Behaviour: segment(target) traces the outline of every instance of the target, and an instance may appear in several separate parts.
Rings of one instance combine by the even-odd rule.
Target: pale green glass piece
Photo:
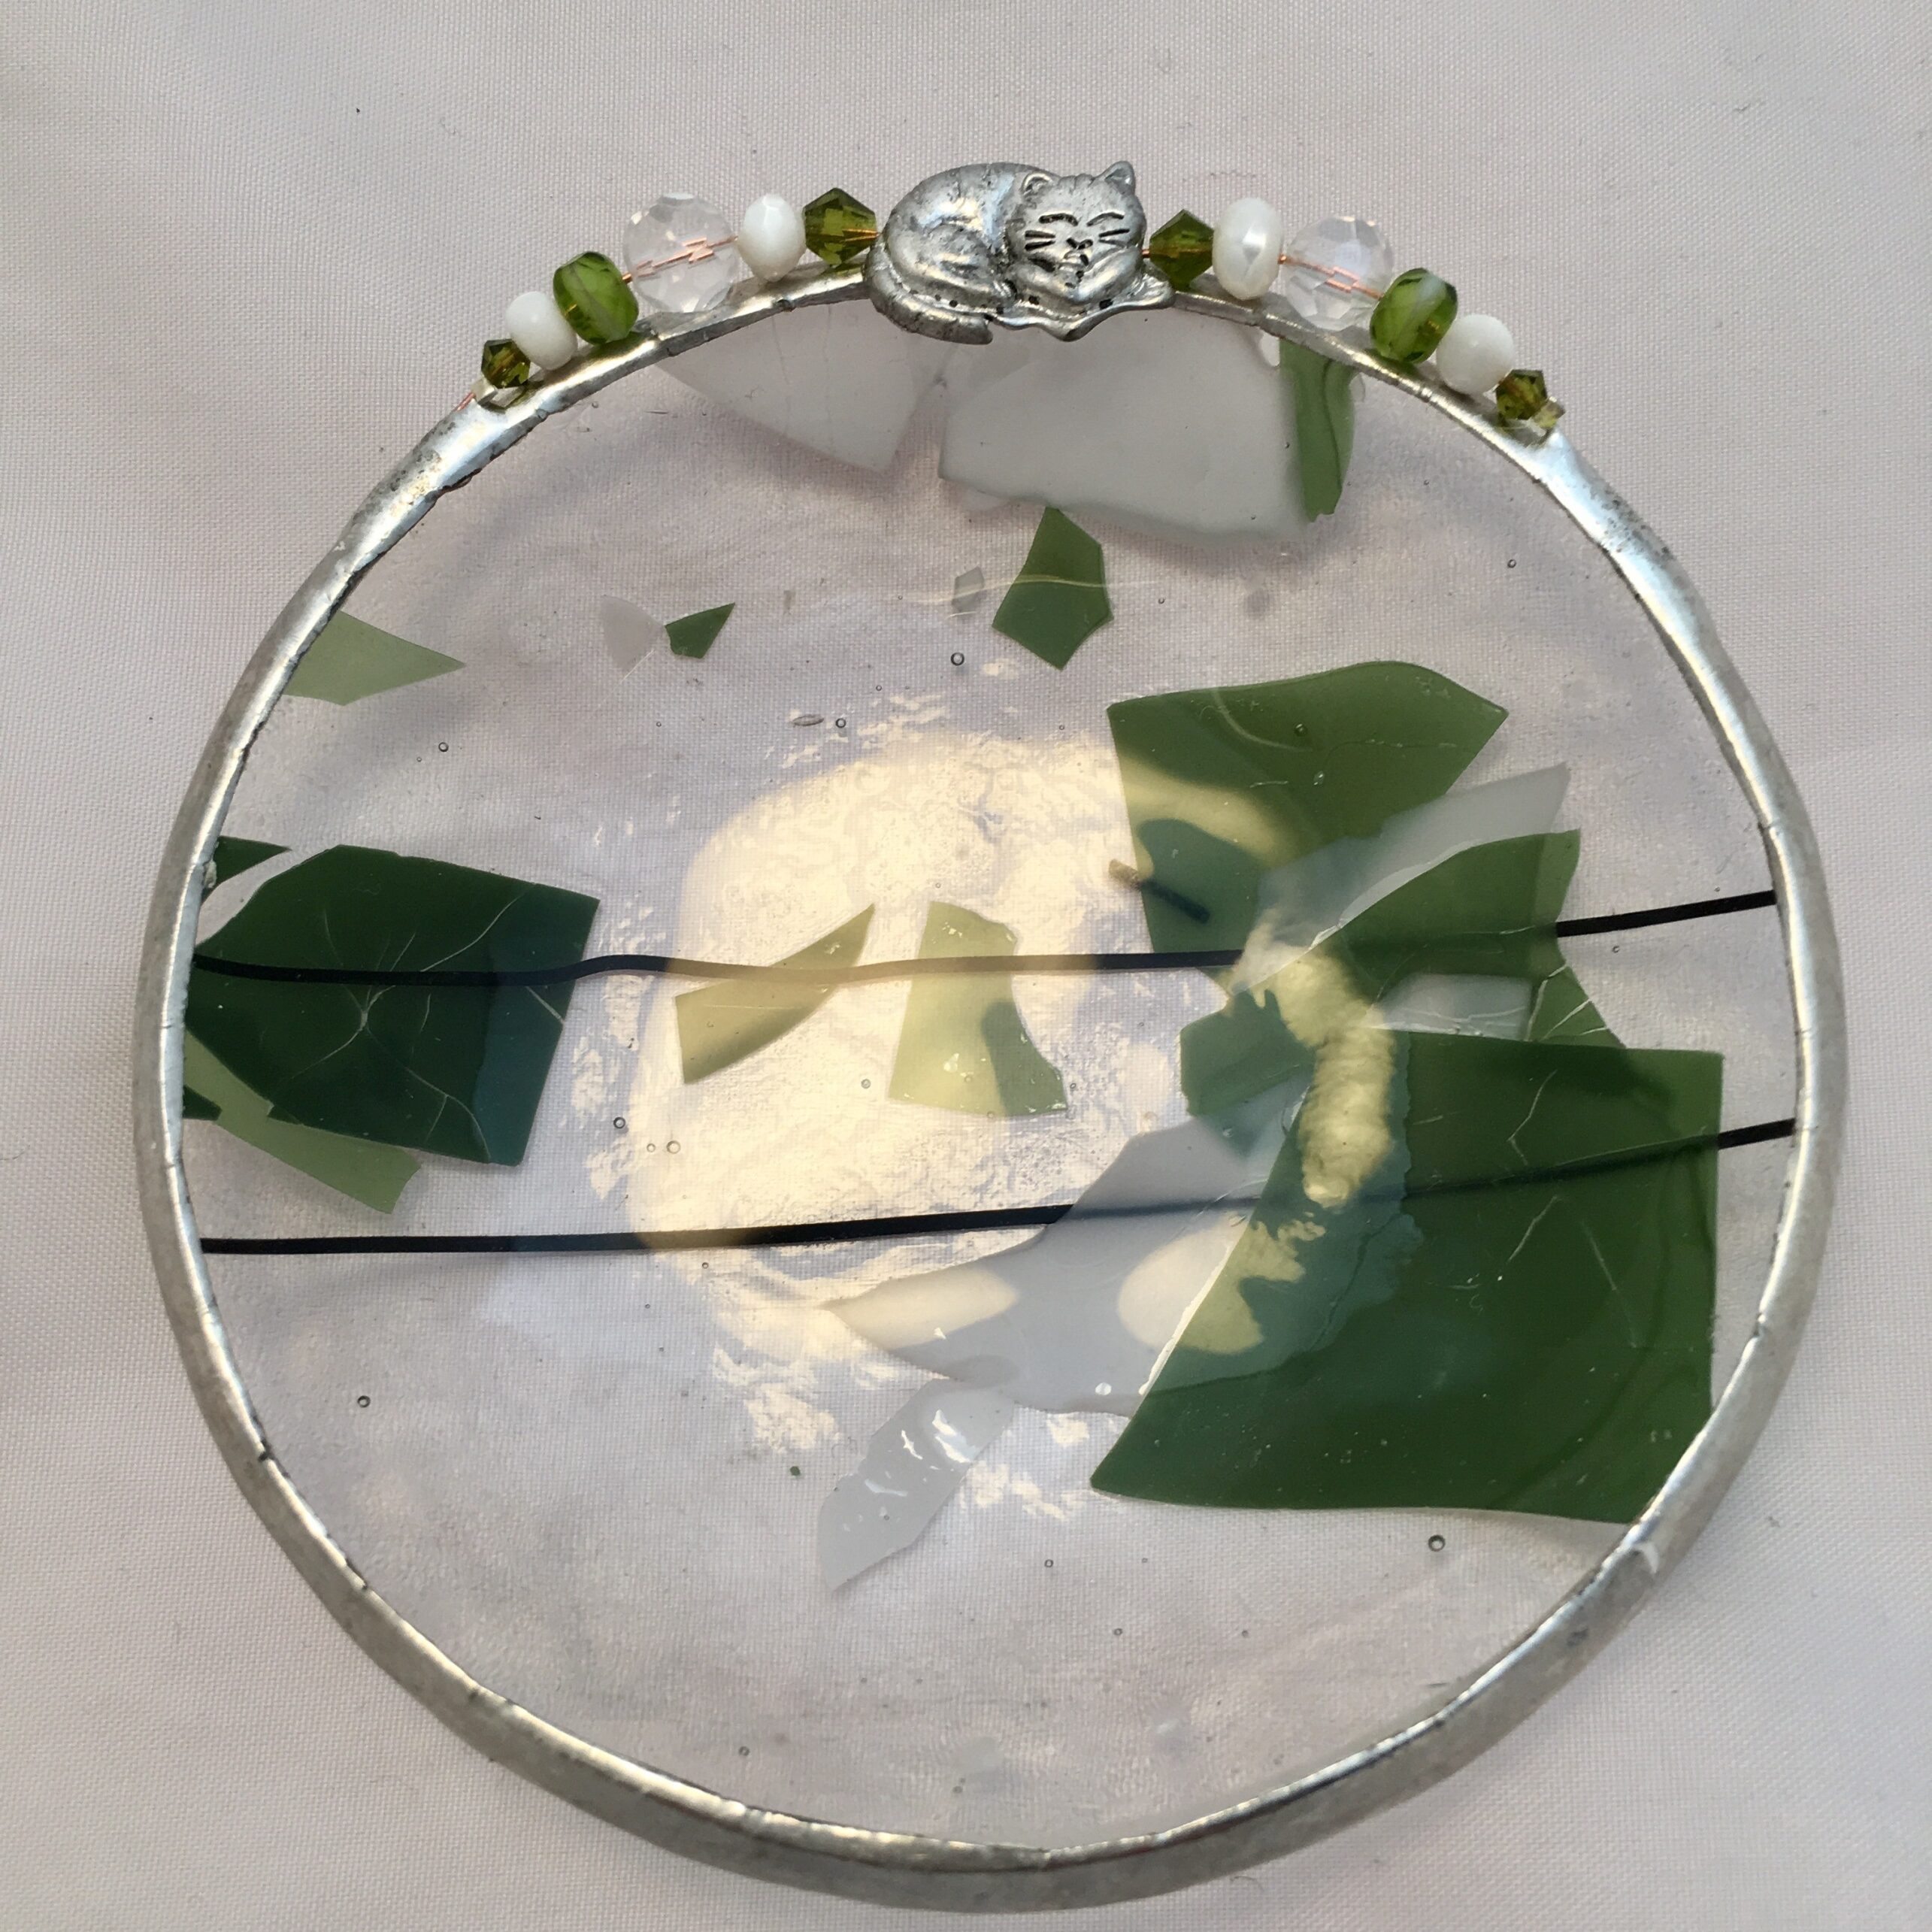
[[[633,330],[639,316],[637,299],[613,260],[601,253],[587,250],[556,270],[553,280],[553,293],[559,307],[580,337],[592,345],[604,345],[622,340]]]
[[[1061,1075],[1035,1047],[1013,1003],[1010,975],[975,971],[942,977],[919,975],[912,981],[889,1088],[892,1098],[971,1113],[1011,1117],[1064,1110],[1067,1099]],[[936,902],[929,907],[919,958],[986,958],[1014,954],[1017,940],[1010,928],[958,906]]]
[[[267,1101],[236,1076],[199,1039],[189,1033],[183,1039],[183,1084],[213,1108],[218,1125],[235,1137],[334,1189],[379,1212],[389,1213],[420,1164],[410,1154],[398,1147],[319,1130],[273,1116]],[[184,1117],[208,1117],[188,1114],[184,1092]]]
[[[461,669],[462,661],[404,640],[347,613],[338,613],[319,633],[298,664],[287,686],[287,694],[344,705]]]
[[[1111,621],[1112,610],[1105,584],[1104,553],[1098,541],[1057,509],[1049,507],[1043,513],[1027,557],[995,613],[992,627],[1052,665],[1062,669],[1092,631]]]
[[[835,988],[835,980],[816,985],[776,976],[769,979],[747,977],[722,980],[677,997],[675,1005],[684,1082],[695,1083],[743,1060],[791,1031],[822,1006]],[[857,961],[875,909],[871,907],[815,942],[777,962],[783,968],[840,968]]]

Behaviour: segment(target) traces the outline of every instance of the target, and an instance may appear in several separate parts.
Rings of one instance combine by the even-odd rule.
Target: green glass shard
[[[701,659],[705,656],[736,607],[734,601],[670,621],[665,626],[671,652],[680,656]]]
[[[1056,668],[1063,668],[1091,634],[1111,620],[1111,608],[1105,586],[1104,556],[1099,543],[1058,510],[1049,507],[1043,513],[1025,561],[993,616],[993,628]]]
[[[274,1117],[266,1101],[244,1083],[191,1033],[183,1039],[183,1077],[192,1087],[184,1089],[184,1119],[188,1090],[204,1098],[223,1130],[280,1161],[379,1212],[389,1213],[420,1164],[402,1149],[301,1126]]]
[[[598,251],[586,251],[556,269],[553,277],[553,295],[559,307],[577,335],[592,346],[619,341],[631,332],[640,313],[637,298],[613,260]]]
[[[971,1113],[1011,1116],[1064,1110],[1067,1102],[1061,1076],[1035,1048],[1013,1004],[1010,976],[975,971],[952,976],[916,977],[912,982],[889,1089],[892,1098]],[[929,907],[919,958],[978,958],[1013,955],[1017,945],[1010,928],[959,907],[936,902]]]
[[[182,1094],[181,1117],[184,1121],[189,1119],[218,1120],[221,1110],[217,1104],[191,1086],[184,1084]]]
[[[232,977],[198,964],[189,977],[186,1027],[271,1106],[274,1117],[326,1131],[480,1161],[513,1165],[522,1158],[570,998],[570,985],[422,986],[309,983]],[[580,960],[598,902],[585,895],[428,859],[344,845],[312,856],[262,886],[241,912],[198,949],[197,958],[296,968],[521,971],[570,965]]]
[[[677,997],[675,1003],[684,1082],[692,1083],[742,1060],[790,1031],[821,1006],[834,989],[831,983],[816,986],[790,979],[743,977],[722,980]],[[862,948],[874,908],[870,907],[818,940],[777,962],[783,968],[840,967],[855,962]]]
[[[1300,344],[1284,341],[1280,344],[1280,374],[1292,389],[1295,410],[1296,456],[1304,512],[1312,519],[1333,513],[1339,504],[1352,453],[1355,410],[1350,370],[1346,366]]]
[[[1621,1522],[1641,1512],[1709,1413],[1721,1062],[1716,1055],[1419,1034],[1382,1036],[1394,1046],[1382,1085],[1352,1096],[1352,1125],[1385,1107],[1387,1153],[1352,1194],[1310,1191],[1306,1116],[1277,1162],[1252,1222],[1134,1416],[1093,1479],[1103,1491],[1159,1500],[1240,1507],[1471,1507]]]
[[[1149,236],[1146,252],[1149,262],[1176,290],[1187,290],[1213,262],[1213,227],[1184,208]]]
[[[461,668],[462,661],[410,642],[346,613],[338,613],[321,631],[295,668],[286,689],[289,695],[319,699],[341,705],[441,675]]]
[[[280,844],[223,835],[218,837],[212,858],[213,882],[217,886],[289,849]]]
[[[1455,288],[1434,272],[1419,268],[1403,272],[1391,282],[1376,305],[1370,318],[1370,332],[1376,349],[1386,359],[1405,365],[1420,362],[1432,353],[1456,317],[1458,304]]]
[[[480,371],[484,380],[497,388],[518,388],[529,382],[532,367],[527,355],[512,338],[501,338],[486,340],[480,359]]]
[[[1225,1008],[1184,1028],[1180,1036],[1181,1085],[1192,1113],[1216,1115],[1313,1067],[1310,1037],[1331,1020],[1338,990],[1359,1008],[1384,1000],[1404,981],[1418,975],[1466,975],[1525,983],[1532,990],[1528,1037],[1610,1045],[1617,1043],[1566,964],[1551,926],[1559,916],[1577,861],[1580,835],[1573,831],[1503,840],[1456,854],[1370,905],[1316,950],[1315,958],[1231,999]],[[1339,986],[1324,964],[1344,976]]]
[[[807,248],[834,268],[846,266],[865,253],[878,235],[878,219],[873,211],[842,189],[833,188],[807,203],[801,212]]]
[[[1428,802],[1447,789],[1501,723],[1505,711],[1437,674],[1404,662],[1370,662],[1270,683],[1179,692],[1119,702],[1107,709],[1140,871],[1164,889],[1143,893],[1151,943],[1161,950],[1239,949],[1253,925],[1259,878],[1337,837],[1366,836],[1392,813]],[[1208,913],[1203,920],[1181,909],[1179,900]]]

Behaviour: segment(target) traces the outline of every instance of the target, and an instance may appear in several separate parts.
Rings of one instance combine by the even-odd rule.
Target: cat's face
[[[1008,220],[1003,241],[1013,285],[1022,293],[1048,305],[1091,303],[1131,283],[1140,273],[1144,221],[1131,167],[1123,162],[1101,174],[1056,177],[1037,172],[1025,178]]]

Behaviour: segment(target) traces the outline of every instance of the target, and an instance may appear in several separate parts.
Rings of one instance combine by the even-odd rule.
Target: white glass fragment
[[[1307,521],[1291,483],[1292,413],[1285,386],[1252,353],[1246,331],[1201,317],[1169,315],[1119,317],[1075,344],[1041,340],[1037,332],[958,352],[946,372],[949,411],[940,462],[941,475],[958,484],[1002,498],[1052,504],[1077,518],[1094,515],[1155,534],[1252,541],[1279,538]]]
[[[1382,1023],[1389,1029],[1399,1031],[1441,1033],[1519,1040],[1525,1037],[1537,989],[1530,981],[1488,975],[1416,974],[1399,983],[1377,1005]]]
[[[1004,1428],[1013,1411],[1010,1398],[996,1389],[937,1380],[923,1385],[874,1435],[859,1466],[835,1485],[822,1507],[817,1531],[820,1569],[828,1586],[835,1589],[917,1539],[952,1494],[968,1470]]]
[[[952,350],[949,346],[900,330],[867,304],[848,304],[797,310],[711,342],[660,365],[677,380],[742,417],[820,454],[876,472],[889,468],[912,416]]]
[[[607,595],[600,601],[599,616],[605,650],[621,677],[627,675],[646,655],[668,638],[663,625],[637,604],[622,598]]]
[[[1131,1415],[1170,1343],[1233,1250],[1280,1148],[1304,1087],[1298,1083],[1257,1098],[1233,1119],[1201,1119],[1134,1137],[1065,1216],[1029,1240],[985,1260],[898,1278],[833,1306],[834,1312],[874,1345],[935,1373],[995,1385],[1021,1404],[1051,1413],[1085,1410]]]

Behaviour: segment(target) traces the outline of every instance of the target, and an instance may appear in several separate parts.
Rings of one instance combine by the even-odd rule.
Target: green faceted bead
[[[486,342],[480,362],[480,373],[489,383],[498,388],[519,387],[530,380],[531,366],[528,358],[512,339],[492,338]]]
[[[1187,290],[1212,262],[1213,229],[1185,208],[1154,232],[1147,242],[1146,253],[1154,268],[1177,290]]]
[[[807,247],[834,268],[843,268],[863,254],[878,235],[877,218],[874,212],[843,189],[834,188],[813,199],[801,211]]]
[[[1389,361],[1407,364],[1422,361],[1434,351],[1456,317],[1458,298],[1453,286],[1428,270],[1412,269],[1397,276],[1377,303],[1370,317],[1370,335],[1377,351]]]
[[[587,251],[557,269],[553,277],[553,291],[558,305],[577,333],[586,342],[595,345],[616,342],[630,333],[639,317],[637,300],[614,262],[601,253]]]
[[[1496,387],[1497,416],[1505,422],[1525,422],[1546,435],[1564,413],[1563,406],[1549,398],[1544,377],[1541,371],[1520,369],[1510,372]]]

